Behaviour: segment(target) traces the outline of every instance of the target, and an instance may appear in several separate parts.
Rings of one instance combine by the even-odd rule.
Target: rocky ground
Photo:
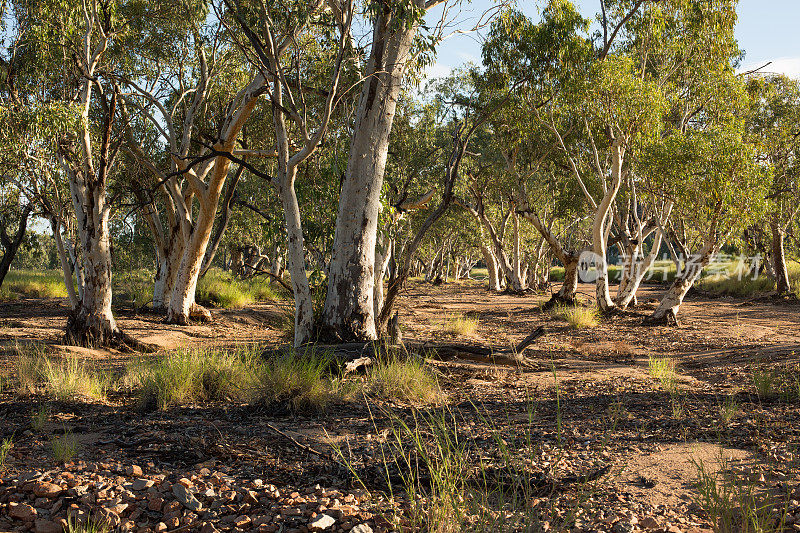
[[[637,311],[602,321],[599,327],[576,330],[536,308],[548,295],[512,296],[490,294],[476,282],[440,286],[413,285],[404,297],[402,316],[406,339],[507,347],[541,324],[548,331],[527,353],[533,364],[525,370],[458,360],[428,360],[446,396],[440,405],[423,407],[369,397],[339,403],[320,415],[301,417],[236,403],[189,405],[163,412],[141,413],[134,399],[121,394],[97,401],[63,403],[33,396],[19,396],[11,386],[0,392],[0,437],[14,440],[0,479],[0,531],[60,531],[89,517],[123,531],[332,531],[455,530],[463,521],[488,532],[497,524],[518,531],[674,532],[711,531],[718,512],[698,481],[702,470],[724,487],[745,487],[764,508],[764,519],[774,531],[800,531],[800,401],[784,392],[767,397],[756,390],[753,375],[768,371],[789,388],[800,367],[800,307],[757,300],[711,299],[696,294],[687,300],[680,328],[645,328],[640,323],[659,287],[647,287]],[[420,458],[410,438],[417,434],[434,445],[442,432],[452,436],[465,469],[474,471],[463,479],[461,517],[420,523],[420,516],[436,516],[430,501],[408,493],[395,457]],[[250,310],[215,312],[215,324],[180,328],[160,324],[156,317],[121,315],[120,324],[128,331],[169,348],[184,344],[280,343],[276,306],[263,305]],[[63,320],[60,301],[28,301],[22,310],[0,305],[0,336],[7,375],[14,373],[14,342],[45,341],[56,352]],[[677,363],[676,388],[668,390],[648,371],[649,358],[669,356]],[[463,313],[479,317],[476,332],[459,336],[442,333],[446,319]],[[77,350],[81,356],[112,369],[125,362],[127,354]],[[63,465],[54,461],[54,445],[74,438],[76,455]],[[416,484],[421,494],[444,490],[424,467]],[[47,406],[46,424],[35,424],[32,417]],[[734,517],[731,531],[747,531]],[[735,498],[729,508],[748,507]]]

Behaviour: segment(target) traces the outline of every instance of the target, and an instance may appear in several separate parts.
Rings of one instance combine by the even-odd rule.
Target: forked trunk
[[[615,298],[615,303],[619,309],[624,310],[633,303],[635,305],[636,294],[649,269],[653,266],[659,250],[661,246],[662,236],[659,230],[654,239],[651,251],[647,256],[639,259],[639,255],[641,248],[641,244],[635,245],[629,254],[626,268]]]

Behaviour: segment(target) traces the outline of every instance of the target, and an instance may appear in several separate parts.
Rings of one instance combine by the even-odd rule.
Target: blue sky
[[[746,53],[742,68],[746,70],[760,66],[769,61],[774,62],[764,71],[779,72],[795,77],[800,77],[800,37],[797,29],[800,24],[800,0],[740,0],[738,10],[739,19],[735,33],[740,46]],[[480,52],[480,36],[473,34],[457,34],[447,39],[439,46],[436,64],[429,68],[428,77],[434,77],[446,74],[453,68],[470,61],[479,62]],[[473,26],[480,15],[495,3],[491,0],[473,0],[469,3],[465,2],[457,18],[458,27],[465,28]],[[574,0],[585,17],[593,17],[599,10],[599,0]],[[530,16],[536,17],[543,0],[519,0],[519,7]],[[428,20],[433,24],[441,11],[437,9]]]

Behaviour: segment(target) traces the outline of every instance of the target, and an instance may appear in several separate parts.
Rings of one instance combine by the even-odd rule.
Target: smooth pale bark
[[[692,261],[686,263],[680,275],[677,276],[653,313],[645,322],[651,324],[677,324],[677,315],[684,298],[702,272],[703,268],[708,265],[715,252],[715,245],[714,241],[708,241],[700,252],[694,256]]]
[[[610,187],[605,190],[603,198],[595,211],[592,230],[592,238],[593,250],[597,257],[595,259],[600,261],[598,276],[596,280],[596,292],[597,304],[601,311],[607,312],[614,308],[614,303],[611,298],[609,287],[608,268],[606,258],[608,229],[607,225],[609,212],[611,205],[615,199],[622,183],[622,170],[624,150],[619,140],[615,140],[612,145],[612,158],[611,181]]]
[[[79,301],[73,282],[72,270],[71,270],[60,229],[60,224],[58,220],[55,216],[50,216],[51,230],[53,235],[65,285],[67,291],[71,309],[77,308]]]
[[[375,317],[379,316],[383,305],[384,295],[384,282],[392,256],[393,240],[385,235],[385,233],[381,233],[378,237],[378,241],[375,253],[375,279],[373,300]]]
[[[202,263],[211,234],[219,200],[230,166],[230,159],[224,156],[214,157],[207,184],[191,172],[187,174],[198,204],[197,215],[185,245],[167,310],[167,323],[188,324],[191,315],[201,319],[210,319],[210,313],[195,303],[196,288]],[[238,106],[233,107],[226,119],[219,138],[214,147],[219,152],[232,153],[239,133],[255,107],[259,97],[263,92],[264,78],[258,74],[237,96]],[[183,218],[187,217],[192,201],[191,195],[179,213]]]
[[[305,259],[300,211],[294,186],[285,186],[279,185],[278,190],[283,209],[287,236],[287,266],[290,274],[295,303],[294,328],[294,346],[299,346],[310,341],[313,329],[313,300],[305,268]]]
[[[776,283],[776,290],[778,294],[786,294],[791,292],[791,288],[786,261],[784,244],[785,236],[785,232],[777,220],[773,220],[772,225],[772,264],[774,271],[774,276]]]
[[[338,208],[332,257],[329,267],[328,288],[321,320],[322,335],[343,342],[377,339],[374,302],[375,264],[375,249],[380,199],[388,150],[389,139],[406,64],[411,58],[411,46],[417,31],[417,24],[408,24],[393,19],[391,7],[386,3],[374,21],[372,44],[365,73],[366,81],[362,86],[349,155]],[[419,0],[413,0],[423,9],[425,4]]]
[[[614,300],[617,307],[624,310],[632,303],[635,303],[636,294],[647,272],[652,266],[656,260],[658,251],[661,247],[662,235],[660,231],[657,231],[653,242],[653,246],[649,254],[640,259],[639,255],[641,252],[641,243],[635,245],[629,254],[628,260],[628,264],[623,273],[623,277]]]
[[[65,334],[65,343],[89,347],[99,347],[122,343],[136,346],[134,341],[120,331],[113,316],[111,305],[112,299],[110,236],[109,227],[110,206],[107,200],[107,182],[113,157],[110,152],[111,132],[116,104],[116,94],[112,94],[105,118],[99,152],[99,164],[95,166],[90,128],[89,112],[94,81],[84,78],[80,88],[81,129],[78,133],[78,150],[67,141],[60,147],[58,155],[61,165],[68,177],[71,197],[76,217],[78,235],[82,250],[83,290],[79,305],[69,314]],[[105,42],[92,54],[88,54],[88,40],[86,76],[92,76],[100,56],[105,50]]]

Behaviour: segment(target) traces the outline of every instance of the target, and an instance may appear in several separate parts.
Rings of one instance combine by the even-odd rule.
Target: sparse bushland
[[[9,271],[4,280],[0,292],[0,299],[7,300],[20,297],[37,298],[67,298],[67,292],[61,272],[56,270],[39,270],[22,269]]]
[[[198,282],[196,297],[198,303],[224,308],[235,308],[244,307],[256,301],[273,301],[282,299],[282,292],[275,289],[268,278],[260,277],[255,277],[244,280],[236,279],[233,274],[213,267]]]
[[[700,279],[697,284],[700,289],[723,296],[728,296],[745,297],[768,292],[775,290],[775,281],[764,275],[760,275],[755,279],[746,275],[741,277],[724,274],[708,276]]]
[[[151,303],[153,299],[153,272],[143,269],[138,270],[126,271],[115,274],[113,280],[113,297],[115,305],[122,302],[130,304],[137,308],[142,308]]]
[[[574,306],[566,305],[560,305],[553,308],[552,315],[555,317],[564,320],[573,328],[578,329],[595,327],[599,325],[599,314],[597,309],[593,307]]]
[[[45,355],[43,347],[36,345],[16,348],[19,354],[16,368],[18,393],[41,394],[59,401],[71,401],[83,398],[103,399],[108,385],[108,378],[85,362],[74,356],[60,357]]]
[[[448,334],[456,336],[461,336],[474,335],[478,329],[479,320],[477,316],[472,316],[460,314],[453,314],[445,319],[442,327],[442,331]]]

